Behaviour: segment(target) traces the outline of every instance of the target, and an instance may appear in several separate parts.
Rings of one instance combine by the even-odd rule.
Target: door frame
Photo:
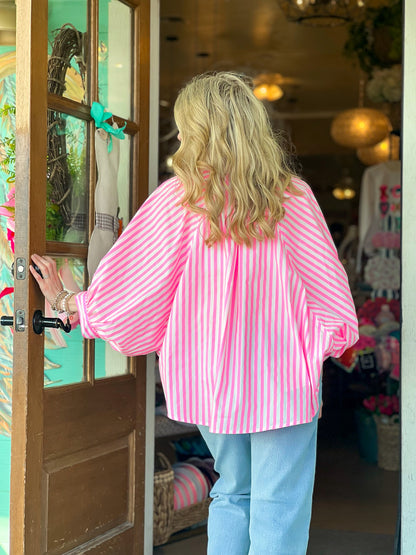
[[[160,79],[159,75],[160,65],[159,61],[160,47],[160,0],[151,0],[150,5],[150,86],[149,119],[149,179],[148,190],[150,195],[156,188],[159,181],[159,85]],[[147,356],[146,365],[146,429],[145,462],[144,539],[144,555],[153,555],[153,513],[154,472],[155,432],[155,354],[153,353]]]
[[[404,52],[403,75],[402,169],[402,281],[401,285],[402,313],[401,372],[401,555],[413,555],[416,551],[416,485],[415,472],[416,450],[416,374],[415,370],[416,350],[416,292],[414,284],[416,283],[416,249],[414,239],[416,235],[416,159],[414,155],[416,144],[416,35],[415,27],[416,17],[416,3],[412,0],[404,0],[404,33],[403,48]]]

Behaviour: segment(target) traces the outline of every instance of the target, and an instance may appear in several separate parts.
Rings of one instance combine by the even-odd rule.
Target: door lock
[[[4,326],[12,326],[14,325],[14,321],[16,322],[15,329],[16,331],[20,332],[24,331],[26,326],[25,323],[25,312],[22,310],[17,310],[15,315],[15,319],[13,316],[1,316],[0,320],[0,324]]]

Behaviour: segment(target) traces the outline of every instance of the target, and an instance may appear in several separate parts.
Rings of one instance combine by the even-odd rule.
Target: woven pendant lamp
[[[357,156],[362,163],[369,166],[390,160],[399,160],[400,154],[400,137],[394,134],[388,134],[390,135],[374,146],[361,148],[357,150]]]
[[[376,109],[359,107],[341,112],[332,122],[330,131],[332,139],[337,143],[343,146],[356,149],[375,145],[384,139],[388,135],[391,130],[391,123],[387,116],[382,112]]]

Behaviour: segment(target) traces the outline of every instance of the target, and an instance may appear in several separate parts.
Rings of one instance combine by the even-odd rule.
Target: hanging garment
[[[120,152],[120,146],[118,138],[112,138],[107,132],[102,129],[95,130],[95,148],[97,164],[98,176],[95,192],[95,226],[90,241],[89,245],[87,265],[90,278],[93,276],[100,261],[113,245],[117,238],[118,234],[118,198],[117,181]],[[111,150],[108,148],[110,139],[112,140],[112,146]],[[117,127],[116,123],[112,126]]]
[[[364,251],[369,257],[374,253],[374,249],[379,247],[376,242],[385,240],[389,242],[386,248],[399,237],[400,227],[401,187],[401,161],[387,161],[367,168],[364,172],[361,184],[359,210],[358,233],[359,241],[357,259],[357,272],[361,272]],[[373,235],[379,232],[390,232],[390,235],[379,236],[374,239]],[[376,245],[372,244],[375,239]]]

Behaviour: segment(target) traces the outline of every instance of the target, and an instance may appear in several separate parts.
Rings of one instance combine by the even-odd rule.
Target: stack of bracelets
[[[69,300],[76,294],[70,292],[66,290],[61,290],[57,295],[51,306],[52,309],[61,313],[66,313],[69,315],[74,314],[69,311]]]

